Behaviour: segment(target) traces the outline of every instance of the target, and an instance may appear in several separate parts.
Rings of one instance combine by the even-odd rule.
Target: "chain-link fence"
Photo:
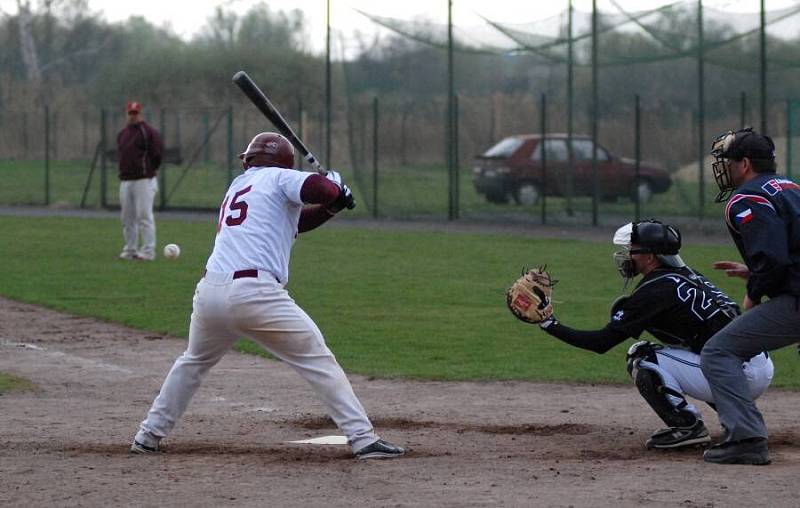
[[[279,107],[321,162],[343,172],[361,205],[352,213],[379,217],[493,220],[596,224],[606,217],[669,216],[700,219],[719,215],[707,151],[715,134],[750,124],[775,138],[781,172],[791,175],[797,154],[798,102],[792,99],[799,82],[800,55],[791,23],[800,13],[800,7],[746,15],[703,7],[703,2],[674,2],[649,11],[626,13],[612,1],[592,13],[568,10],[555,18],[518,26],[486,21],[506,42],[482,42],[479,31],[456,27],[449,53],[445,26],[367,16],[405,39],[408,64],[398,76],[409,86],[404,90],[376,94],[370,87],[382,85],[352,62],[338,62],[331,109],[326,112],[321,100],[305,105],[299,100]],[[74,110],[62,105],[28,110],[0,108],[0,167],[5,177],[0,194],[0,204],[100,207],[117,205],[115,139],[125,120],[118,109]],[[145,119],[162,133],[167,150],[156,204],[161,208],[215,209],[227,184],[242,170],[236,155],[256,133],[273,128],[249,103],[241,102],[205,108],[145,106]],[[421,90],[413,88],[416,68],[433,56],[445,63],[444,55],[454,56],[453,89]],[[527,69],[501,91],[483,85],[494,76],[472,76],[470,64],[499,73],[510,68]]]

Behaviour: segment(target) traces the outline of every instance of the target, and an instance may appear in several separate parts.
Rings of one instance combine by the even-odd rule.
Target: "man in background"
[[[117,148],[119,163],[121,219],[123,226],[124,247],[119,257],[124,260],[144,260],[151,261],[155,259],[156,232],[153,210],[154,195],[158,191],[157,172],[162,162],[163,144],[159,132],[143,120],[142,107],[139,102],[128,102],[126,106],[127,120],[126,126],[117,134]]]

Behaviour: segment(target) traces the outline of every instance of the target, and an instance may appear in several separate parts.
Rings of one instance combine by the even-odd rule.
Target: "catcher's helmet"
[[[681,236],[679,230],[673,226],[662,223],[653,219],[633,223],[629,223],[619,228],[614,235],[613,243],[622,247],[620,251],[614,252],[614,260],[623,278],[630,279],[638,273],[629,255],[634,254],[641,254],[650,253],[655,254],[659,261],[665,265],[678,268],[686,265],[678,254],[681,247]],[[636,244],[637,248],[632,248],[631,244]]]
[[[775,144],[769,136],[759,134],[753,131],[752,127],[747,127],[738,131],[728,131],[720,135],[713,141],[710,153],[715,159],[711,166],[713,174],[720,191],[715,198],[716,202],[724,202],[737,187],[732,183],[729,160],[740,161],[746,157],[751,160],[756,172],[775,172]]]
[[[243,160],[247,166],[272,166],[292,169],[294,165],[294,150],[290,142],[283,136],[277,133],[271,132],[262,132],[255,136],[251,141],[244,152],[239,155],[239,158]]]

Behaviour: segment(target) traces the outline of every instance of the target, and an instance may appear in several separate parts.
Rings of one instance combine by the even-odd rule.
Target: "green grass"
[[[611,244],[558,240],[534,240],[507,235],[421,233],[325,227],[300,237],[293,253],[289,291],[318,324],[344,367],[351,372],[382,377],[463,380],[515,379],[588,382],[629,382],[623,363],[626,343],[603,355],[572,348],[513,318],[504,305],[504,291],[523,265],[547,262],[559,281],[555,294],[558,317],[567,324],[582,329],[600,328],[607,322],[610,303],[621,293],[621,281],[611,260]],[[115,259],[121,247],[121,231],[117,220],[54,218],[0,217],[0,226],[9,240],[0,251],[0,295],[161,333],[186,337],[193,289],[202,272],[214,236],[214,217],[205,223],[162,219],[158,222],[160,244],[175,242],[183,248],[179,260],[136,264]],[[701,271],[709,273],[712,260],[737,257],[733,247],[691,245],[683,249],[684,258]],[[775,386],[800,388],[800,364],[792,347],[776,354],[777,371]],[[744,288],[738,281],[710,274],[738,300]]]
[[[26,379],[20,378],[0,371],[0,395],[13,391],[19,391],[36,390],[36,385]]]

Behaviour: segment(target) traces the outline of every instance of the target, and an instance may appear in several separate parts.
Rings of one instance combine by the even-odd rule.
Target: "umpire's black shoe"
[[[704,460],[708,462],[723,464],[734,464],[765,465],[770,463],[767,440],[763,438],[754,438],[731,442],[725,442],[715,445],[704,452]]]
[[[359,459],[393,458],[401,456],[405,453],[405,449],[383,440],[379,439],[379,440],[367,446],[360,449],[353,454]]]
[[[672,427],[661,430],[655,433],[646,441],[646,448],[667,449],[671,449],[683,447],[704,445],[711,441],[709,433],[702,420],[697,420],[694,425],[687,427]]]

